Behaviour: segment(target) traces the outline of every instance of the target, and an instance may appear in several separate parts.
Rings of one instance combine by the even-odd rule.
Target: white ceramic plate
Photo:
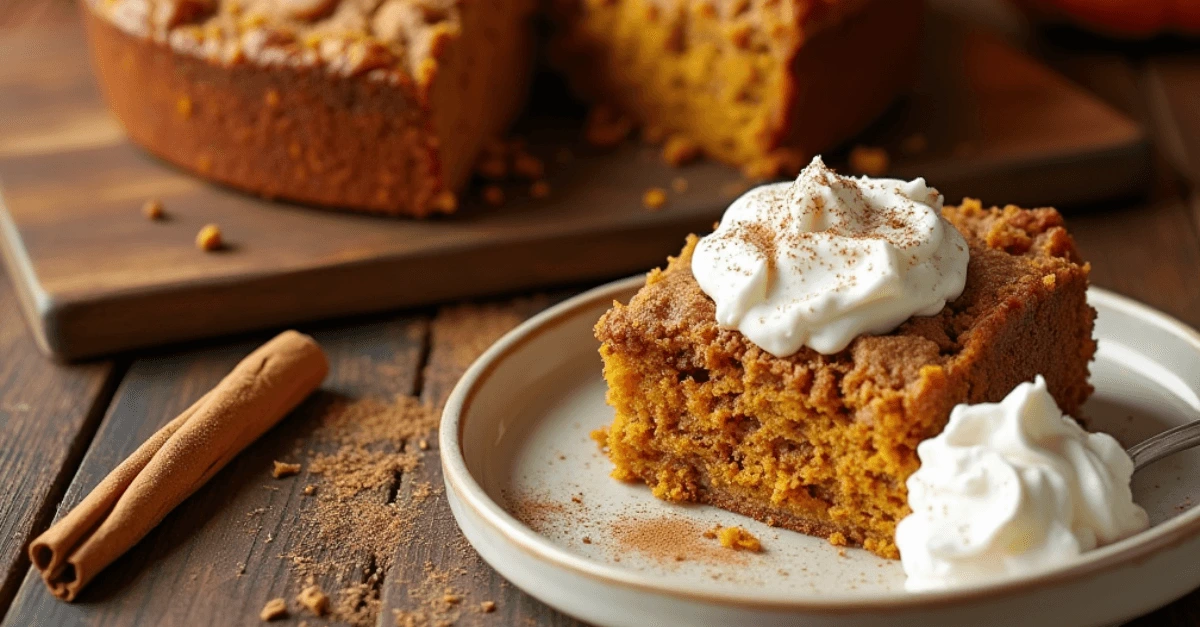
[[[1063,569],[945,593],[905,593],[900,564],[857,549],[838,550],[826,541],[763,525],[748,518],[706,506],[680,506],[656,500],[645,486],[621,483],[608,477],[610,466],[588,434],[612,420],[592,327],[614,299],[625,301],[644,283],[640,276],[603,286],[549,309],[506,335],[472,365],[450,396],[441,425],[440,441],[448,498],[461,529],[485,560],[520,588],[565,613],[601,625],[957,625],[1095,625],[1116,623],[1164,605],[1200,585],[1200,507],[1200,450],[1177,454],[1137,474],[1133,494],[1151,515],[1151,530],[1092,552]],[[1200,335],[1175,320],[1126,298],[1094,288],[1088,296],[1098,311],[1099,350],[1091,371],[1096,393],[1084,408],[1093,428],[1109,432],[1126,445],[1200,415]],[[742,524],[763,541],[764,553],[731,552],[701,534],[715,524]]]

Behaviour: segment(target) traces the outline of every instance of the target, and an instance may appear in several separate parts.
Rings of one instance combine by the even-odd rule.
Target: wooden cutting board
[[[79,27],[15,35],[0,42],[0,248],[41,349],[57,358],[74,359],[142,347],[313,320],[572,282],[592,281],[648,269],[679,248],[687,232],[707,230],[745,184],[735,170],[708,162],[677,169],[662,165],[654,150],[633,142],[609,152],[591,150],[578,143],[578,120],[539,111],[521,123],[534,153],[547,159],[552,196],[536,201],[515,186],[501,208],[467,200],[458,216],[427,221],[381,218],[268,202],[203,182],[152,158],[128,143],[97,95]],[[893,156],[892,175],[927,178],[953,200],[969,194],[993,203],[1072,205],[1135,192],[1148,180],[1149,147],[1140,127],[1025,55],[987,34],[931,17],[923,75],[913,93],[858,141],[886,147]],[[647,187],[667,187],[678,176],[688,180],[687,192],[674,193],[661,212],[646,211],[640,200]],[[231,246],[225,252],[203,253],[192,242],[201,225],[218,222]],[[149,198],[162,198],[170,219],[147,221],[139,208]],[[928,148],[914,155],[900,147],[915,132],[927,138]]]

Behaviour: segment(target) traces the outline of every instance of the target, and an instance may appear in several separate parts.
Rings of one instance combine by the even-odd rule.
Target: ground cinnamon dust
[[[423,581],[409,587],[409,594],[415,609],[396,611],[394,616],[397,627],[434,627],[455,624],[464,612],[469,610],[463,602],[464,596],[462,592],[451,585],[450,574],[434,567],[431,562],[424,565],[425,577]]]
[[[348,564],[370,564],[359,581],[345,581],[342,588],[332,592],[329,613],[332,620],[356,626],[375,625],[381,606],[379,591],[381,581],[392,565],[397,546],[407,542],[412,521],[420,511],[418,507],[433,491],[426,483],[415,486],[416,497],[404,504],[395,501],[401,478],[421,465],[423,454],[414,442],[431,436],[439,421],[435,412],[415,398],[402,395],[391,402],[369,399],[335,403],[324,413],[317,428],[306,441],[307,450],[296,451],[305,458],[309,484],[305,487],[305,505],[297,519],[296,539],[288,556],[305,587],[313,585],[317,576],[338,572]]]
[[[289,460],[303,463],[302,476],[294,478],[302,487],[302,505],[286,556],[300,581],[293,595],[321,578],[330,601],[326,618],[335,624],[363,625],[392,624],[419,627],[472,622],[467,619],[499,621],[504,608],[489,598],[468,594],[490,576],[464,538],[457,533],[437,547],[427,546],[430,556],[448,551],[459,553],[455,563],[479,563],[479,568],[438,569],[429,561],[422,569],[393,563],[399,547],[433,540],[417,536],[412,529],[417,518],[431,514],[443,491],[441,487],[412,479],[427,464],[438,464],[435,448],[440,403],[466,367],[499,337],[525,319],[521,312],[535,312],[550,304],[546,297],[531,297],[509,305],[462,305],[443,308],[430,324],[431,348],[424,371],[425,393],[434,408],[406,395],[392,401],[363,399],[338,403],[323,413],[316,429],[306,437]],[[379,617],[383,607],[379,592],[387,579],[389,590],[406,590],[407,599],[390,599],[391,605],[403,608],[393,616]],[[347,573],[348,565],[365,565],[366,569]],[[415,481],[410,485],[400,486],[401,481]]]
[[[696,561],[713,564],[744,564],[748,562],[742,553],[724,548],[718,543],[711,542],[705,528],[697,522],[673,515],[648,517],[640,516],[631,516],[620,519],[612,525],[611,531],[617,553],[632,551],[640,553],[663,565],[671,562]]]

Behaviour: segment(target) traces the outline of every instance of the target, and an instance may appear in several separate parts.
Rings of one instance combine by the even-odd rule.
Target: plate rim
[[[470,365],[448,396],[439,427],[439,445],[445,484],[461,504],[514,547],[550,567],[562,568],[602,583],[648,593],[742,609],[828,613],[927,609],[992,600],[1074,582],[1118,568],[1126,563],[1145,559],[1200,535],[1200,507],[1195,507],[1140,534],[1090,552],[1072,566],[1027,576],[1018,575],[985,583],[947,590],[883,592],[871,597],[822,594],[733,593],[686,590],[659,582],[643,574],[613,567],[568,552],[521,523],[491,498],[467,468],[462,448],[463,420],[480,385],[499,368],[504,359],[537,336],[568,321],[576,310],[594,307],[602,301],[615,302],[620,295],[637,289],[647,280],[644,273],[603,284],[550,307],[507,332]],[[1174,317],[1128,297],[1090,285],[1087,296],[1091,306],[1119,311],[1180,335],[1194,352],[1200,353],[1200,333]]]

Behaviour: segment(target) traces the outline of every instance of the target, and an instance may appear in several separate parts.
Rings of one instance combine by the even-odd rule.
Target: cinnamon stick
[[[93,577],[145,536],[170,511],[199,488],[238,453],[274,425],[320,385],[328,370],[327,358],[313,339],[295,331],[285,331],[246,357],[218,385],[157,432],[111,472],[82,502],[30,544],[29,556],[53,594],[70,602]]]

